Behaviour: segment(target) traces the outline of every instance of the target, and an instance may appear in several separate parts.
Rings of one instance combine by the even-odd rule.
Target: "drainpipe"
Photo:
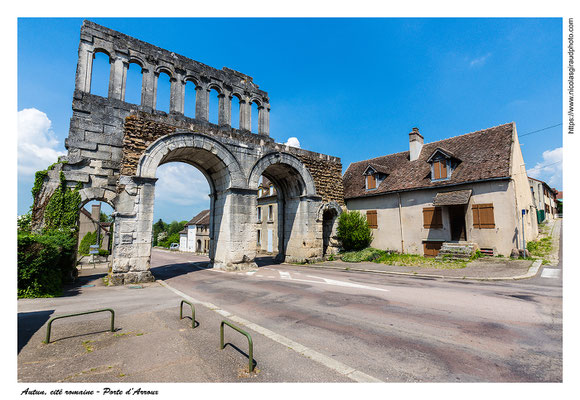
[[[401,198],[400,193],[397,193],[398,197],[399,217],[400,228],[401,244],[401,250],[403,254],[404,252],[404,241],[402,219],[402,209]]]

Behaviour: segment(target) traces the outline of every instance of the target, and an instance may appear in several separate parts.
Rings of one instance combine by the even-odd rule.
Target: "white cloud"
[[[528,170],[528,176],[545,181],[549,185],[554,188],[562,189],[562,174],[563,146],[555,149],[542,152],[542,161],[538,163],[532,168]]]
[[[294,137],[290,137],[285,144],[286,145],[293,147],[300,148],[300,143],[298,139],[299,138]]]
[[[33,108],[28,109],[24,109],[18,112],[18,171],[19,175],[32,175],[39,170],[45,169],[54,162],[58,161],[58,157],[67,153],[58,150],[60,144],[51,128],[51,122],[45,113]]]
[[[197,169],[189,165],[182,163],[170,163],[160,166],[157,170],[156,176],[158,179],[155,189],[156,206],[164,203],[182,206],[189,206],[200,205],[205,203],[209,204],[209,185],[204,175]]]
[[[484,64],[486,61],[491,55],[491,53],[487,53],[486,55],[473,59],[470,62],[470,67],[480,66]]]

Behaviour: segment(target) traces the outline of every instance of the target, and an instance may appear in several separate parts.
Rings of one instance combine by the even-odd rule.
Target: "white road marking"
[[[193,298],[182,292],[170,286],[162,280],[157,280],[158,283],[182,297],[194,303],[203,305],[209,309],[214,311],[259,333],[267,337],[272,340],[285,346],[304,356],[313,360],[341,374],[346,376],[354,381],[366,383],[371,382],[376,382],[381,383],[382,381],[346,365],[329,357],[315,351],[301,344],[240,317],[234,315],[210,303],[201,301]]]
[[[546,278],[558,278],[560,275],[560,271],[559,269],[551,268],[545,268],[542,270],[541,277]]]
[[[283,279],[292,279],[289,272],[281,271],[279,271],[280,277]]]

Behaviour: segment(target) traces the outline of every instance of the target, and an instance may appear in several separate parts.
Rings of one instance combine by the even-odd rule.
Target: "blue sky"
[[[520,135],[562,123],[562,24],[560,19],[398,19],[282,19],[191,19],[93,18],[95,22],[217,68],[228,67],[252,76],[261,89],[269,93],[271,105],[270,134],[278,142],[285,142],[291,137],[297,137],[302,148],[341,157],[344,170],[353,162],[408,149],[408,134],[415,125],[429,142],[514,121]],[[19,122],[18,214],[26,213],[32,201],[30,193],[34,170],[45,168],[64,152],[64,140],[68,134],[81,19],[20,19],[18,23],[18,100]],[[209,204],[207,182],[192,168],[169,164],[160,168],[155,217],[170,221],[188,219]],[[562,189],[562,126],[521,137],[522,150],[529,174]],[[178,183],[170,178],[187,175]]]

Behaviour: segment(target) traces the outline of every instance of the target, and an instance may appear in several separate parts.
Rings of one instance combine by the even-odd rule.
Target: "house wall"
[[[511,179],[513,183],[516,203],[517,227],[516,232],[517,236],[516,240],[519,245],[515,248],[523,248],[522,237],[522,225],[525,238],[526,241],[537,239],[538,233],[538,229],[537,216],[535,212],[534,201],[532,194],[529,188],[529,182],[515,124],[513,127],[511,165]],[[522,209],[528,212],[522,217]]]
[[[260,222],[257,222],[257,227],[260,231],[261,240],[259,246],[256,242],[258,253],[268,253],[268,244],[269,238],[268,230],[272,231],[271,237],[272,241],[271,247],[272,251],[271,254],[277,255],[279,251],[279,228],[278,221],[279,219],[277,197],[265,197],[261,198],[258,198],[258,206],[262,209],[261,214],[262,218]],[[268,209],[271,204],[272,208],[272,218],[268,219]]]
[[[347,200],[347,210],[358,210],[366,214],[366,210],[377,210],[377,216],[378,228],[373,230],[374,239],[371,245],[380,249],[402,251],[413,254],[423,254],[423,241],[446,241],[451,240],[448,207],[442,206],[442,215],[443,229],[433,229],[423,228],[423,208],[433,206],[433,199],[438,191],[472,189],[472,196],[466,208],[466,241],[476,242],[481,248],[494,248],[494,253],[509,256],[513,248],[517,246],[517,239],[519,230],[516,225],[515,186],[508,179],[456,186],[448,189],[435,189],[419,190],[400,193],[401,205],[401,214],[399,218],[399,194],[390,194],[379,196]],[[493,203],[495,228],[491,229],[485,229],[473,228],[473,215],[471,204]],[[401,244],[401,219],[403,242]]]
[[[187,234],[185,233],[180,233],[180,245],[179,250],[182,251],[188,251],[187,246]]]
[[[185,251],[191,252],[195,252],[196,248],[196,226],[194,225],[188,225],[186,226],[187,230],[187,250]]]

